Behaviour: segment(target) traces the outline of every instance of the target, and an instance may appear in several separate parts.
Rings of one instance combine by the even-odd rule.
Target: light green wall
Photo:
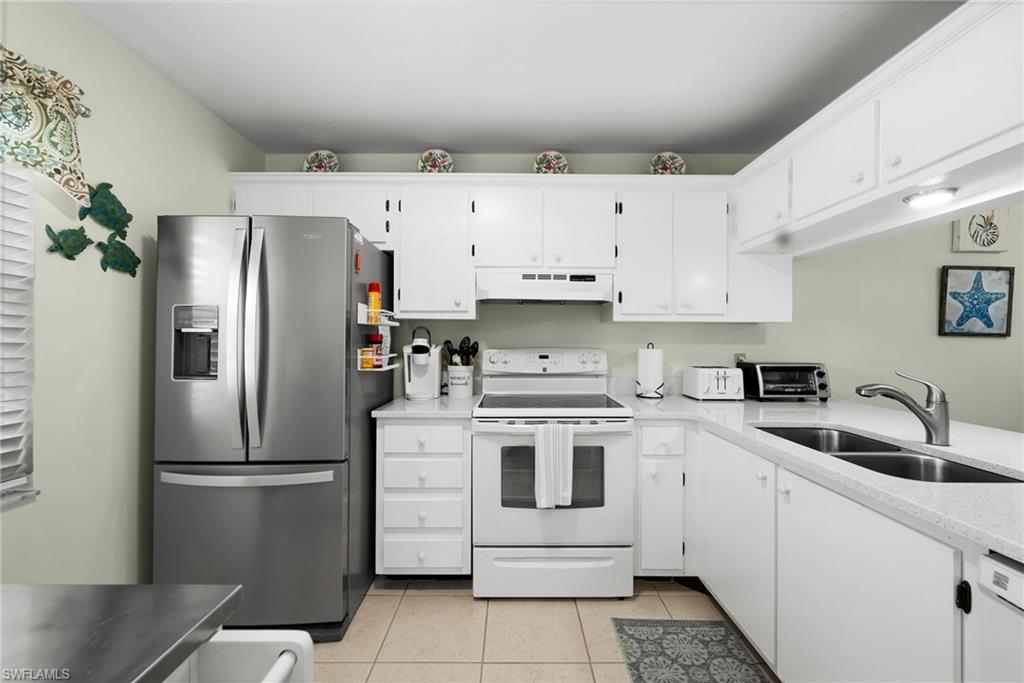
[[[628,174],[648,174],[652,153],[590,153],[580,154],[566,153],[573,174],[617,173]],[[532,173],[534,154],[469,154],[453,153],[455,172],[506,173]],[[350,154],[338,153],[341,171],[358,172],[414,172],[417,168],[418,154]],[[688,174],[733,174],[757,156],[752,154],[684,154]],[[305,154],[273,154],[266,156],[265,170],[270,171],[301,171]]]
[[[143,260],[137,279],[98,268],[98,253],[91,248],[73,263],[46,252],[42,226],[77,227],[76,207],[47,180],[37,179],[36,313],[37,366],[35,397],[35,484],[43,491],[38,501],[0,514],[2,539],[0,572],[3,582],[131,582],[149,579],[152,450],[153,340],[156,265],[155,256],[156,215],[170,213],[230,212],[229,171],[262,170],[263,153],[105,32],[63,3],[12,3],[7,7],[7,45],[32,61],[57,70],[78,82],[94,115],[77,126],[88,181],[109,181],[134,217],[127,241]],[[94,238],[105,237],[107,230],[88,220],[84,223]]]
[[[852,392],[857,384],[882,381],[904,386],[922,398],[924,394],[912,384],[891,375],[893,369],[930,379],[947,390],[954,419],[1024,432],[1024,317],[1019,290],[1010,339],[938,337],[939,268],[944,264],[1007,265],[1016,267],[1018,277],[1024,276],[1024,236],[1022,232],[1022,204],[1012,206],[1006,238],[1009,251],[1001,254],[952,254],[950,223],[943,223],[849,247],[796,262],[794,270],[794,320],[786,324],[652,324],[603,322],[599,306],[479,304],[477,321],[410,321],[399,328],[398,343],[406,343],[413,327],[421,323],[430,329],[435,340],[452,339],[456,344],[464,334],[480,341],[481,347],[540,345],[566,346],[595,345],[609,351],[612,375],[633,376],[636,372],[636,349],[651,341],[666,350],[666,374],[671,375],[692,364],[733,364],[733,353],[746,353],[749,359],[788,361],[822,361],[828,365],[836,398],[863,400]],[[904,409],[893,402],[875,398],[873,403]]]

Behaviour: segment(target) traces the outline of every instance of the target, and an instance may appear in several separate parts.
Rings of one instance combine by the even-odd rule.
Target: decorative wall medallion
[[[434,148],[423,152],[419,158],[418,163],[418,171],[422,173],[449,173],[454,171],[454,164],[452,156],[446,151],[442,149]]]
[[[311,151],[304,160],[303,167],[303,172],[334,172],[338,171],[340,165],[337,156],[332,151],[324,149]]]
[[[86,233],[84,226],[74,229],[65,229],[55,233],[50,225],[45,225],[45,231],[52,243],[47,249],[47,253],[61,253],[67,260],[75,260],[75,257],[84,251],[88,245],[93,243]]]
[[[565,174],[571,172],[568,161],[562,153],[554,150],[546,150],[536,156],[534,162],[534,172],[540,174]]]
[[[650,163],[650,173],[657,175],[681,175],[686,173],[686,165],[684,159],[677,153],[670,151],[664,151],[653,156]]]
[[[941,288],[939,334],[945,336],[975,336],[1010,337],[1011,327],[1014,267],[956,266],[943,266],[941,273]]]
[[[954,222],[953,235],[953,252],[986,252],[997,253],[1006,251],[1004,236],[1008,225],[1009,213],[1008,206],[982,213],[976,213]]]

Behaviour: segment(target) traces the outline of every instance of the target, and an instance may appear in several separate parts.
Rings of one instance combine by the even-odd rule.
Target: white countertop
[[[914,450],[1024,480],[1024,434],[954,421],[950,427],[950,447],[924,445],[924,429],[918,419],[903,407],[892,408],[838,400],[827,403],[779,403],[696,401],[679,395],[653,401],[615,394],[615,398],[632,409],[637,422],[653,420],[688,420],[698,422],[703,428],[786,468],[890,516],[916,518],[935,528],[975,542],[1024,563],[1024,484],[944,483],[921,482],[880,474],[756,429],[754,425],[840,427],[853,432],[880,437]],[[400,418],[470,418],[479,395],[471,399],[422,401],[397,400],[373,412],[373,417]]]

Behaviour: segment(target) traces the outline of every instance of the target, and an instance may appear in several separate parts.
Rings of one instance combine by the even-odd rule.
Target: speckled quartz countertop
[[[902,407],[891,408],[835,399],[827,404],[811,403],[706,402],[675,395],[654,401],[614,394],[616,399],[631,408],[638,423],[654,420],[688,420],[791,471],[892,517],[922,521],[937,538],[947,534],[969,540],[1024,563],[1024,483],[927,483],[880,474],[759,430],[755,426],[808,426],[837,427],[889,441],[910,449],[1024,480],[1024,434],[952,421],[949,448],[924,445],[924,430],[918,419]],[[374,417],[401,418],[470,418],[480,395],[471,399],[422,401],[397,400],[373,412]]]
[[[954,421],[950,424],[950,447],[927,446],[924,442],[924,429],[918,419],[902,407],[893,408],[836,400],[826,403],[702,402],[677,395],[654,401],[627,396],[614,397],[633,409],[635,420],[695,420],[704,429],[772,461],[785,468],[891,516],[916,518],[935,528],[972,541],[1017,560],[1024,561],[1024,483],[934,483],[909,480],[877,473],[759,430],[755,426],[808,426],[837,427],[889,441],[910,449],[1024,480],[1024,434]]]

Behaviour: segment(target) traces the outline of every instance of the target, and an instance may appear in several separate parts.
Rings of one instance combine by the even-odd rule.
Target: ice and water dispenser
[[[218,371],[218,349],[219,315],[218,307],[210,305],[178,305],[173,307],[174,328],[173,363],[173,379],[178,380],[216,380]]]

